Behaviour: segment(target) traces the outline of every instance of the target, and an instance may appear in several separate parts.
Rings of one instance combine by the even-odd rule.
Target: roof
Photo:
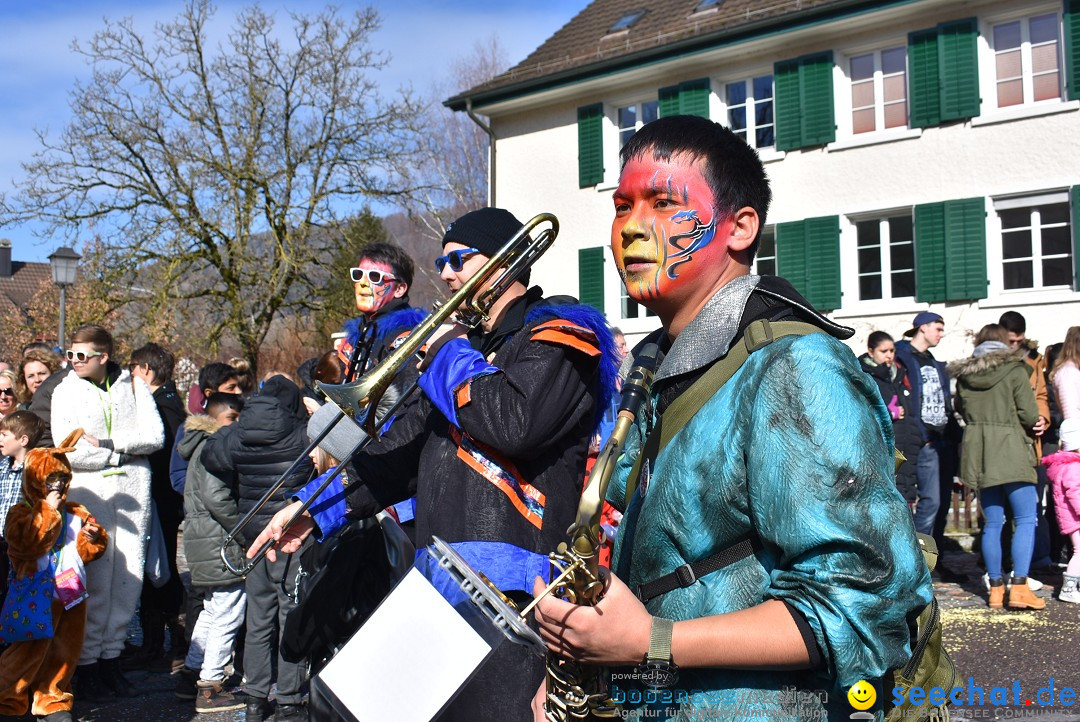
[[[25,314],[26,310],[35,294],[41,289],[43,283],[51,282],[51,270],[48,263],[11,261],[12,275],[8,277],[0,277],[0,312],[9,313],[16,309]]]
[[[537,91],[551,86],[649,62],[675,52],[686,52],[839,16],[866,6],[881,7],[897,3],[859,0],[722,0],[711,9],[694,13],[703,0],[594,0],[524,60],[509,70],[444,102],[451,109],[464,110],[468,100],[477,106]],[[609,34],[613,25],[630,14],[643,9],[643,15],[626,30]]]

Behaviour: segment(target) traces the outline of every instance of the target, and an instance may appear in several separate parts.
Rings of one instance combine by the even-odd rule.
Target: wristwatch
[[[672,630],[674,621],[653,616],[650,634],[650,644],[649,649],[643,661],[635,670],[635,678],[651,688],[670,688],[678,682],[679,670],[677,665],[673,661],[671,651]]]

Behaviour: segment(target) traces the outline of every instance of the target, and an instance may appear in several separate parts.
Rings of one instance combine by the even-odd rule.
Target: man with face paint
[[[346,482],[335,481],[302,521],[283,537],[280,530],[300,503],[281,511],[250,547],[251,553],[271,537],[281,541],[281,551],[296,551],[290,540],[306,536],[315,525],[321,535],[333,534],[344,518],[346,497],[353,518],[369,516],[415,492],[416,498],[416,537],[418,545],[428,544],[433,534],[446,541],[512,599],[527,604],[532,577],[549,569],[547,555],[566,539],[566,531],[575,516],[583,482],[590,438],[616,390],[617,366],[614,340],[603,314],[566,296],[545,297],[542,288],[529,285],[528,271],[492,304],[488,319],[474,329],[450,323],[430,340],[419,382],[422,394],[379,440],[347,466]],[[503,643],[438,718],[442,722],[509,722],[529,719],[529,699],[544,674],[543,659],[520,645]],[[451,293],[460,289],[523,225],[507,210],[485,207],[462,216],[447,228],[435,266]],[[311,484],[296,495],[303,500],[313,493]]]
[[[847,719],[846,689],[860,680],[875,682],[910,658],[909,625],[933,593],[906,506],[894,486],[893,438],[888,408],[850,350],[837,340],[853,333],[822,316],[783,279],[749,274],[771,197],[763,166],[754,151],[728,129],[700,117],[672,116],[648,124],[624,146],[611,235],[612,252],[631,298],[657,313],[664,326],[645,340],[659,345],[662,354],[652,388],[653,410],[637,420],[608,490],[608,500],[624,511],[606,594],[596,607],[574,606],[549,596],[539,602],[536,618],[549,649],[563,656],[613,668],[613,695],[632,699],[644,688],[635,666],[647,661],[679,675],[675,686],[643,698],[669,701],[625,710],[631,719]],[[756,321],[802,321],[823,331],[763,343],[662,448],[626,502],[628,478],[650,430],[676,399],[747,337],[746,328]],[[753,549],[728,565],[693,566],[741,543]],[[533,701],[534,719],[543,720],[543,687]]]
[[[360,316],[346,323],[343,330],[347,334],[337,349],[342,362],[347,365],[358,342],[362,339],[373,340],[365,367],[370,368],[388,355],[395,341],[409,331],[425,317],[424,311],[410,307],[408,293],[414,274],[414,263],[401,248],[393,244],[380,242],[366,245],[356,267],[347,270],[354,284],[354,301]]]

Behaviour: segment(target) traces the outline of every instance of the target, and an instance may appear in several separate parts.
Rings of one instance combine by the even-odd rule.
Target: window
[[[999,202],[995,204],[1001,227],[1002,271],[1002,290],[1039,289],[1054,287],[1071,287],[1073,282],[1073,254],[1068,202],[1065,198],[1060,202],[1045,202],[1052,199],[1044,199],[1036,205],[1022,199]]]
[[[912,217],[908,214],[895,216],[856,221],[858,280],[859,301],[915,297],[914,242]]]
[[[656,313],[644,307],[629,297],[626,287],[624,283],[620,283],[620,306],[622,319],[630,319],[650,317],[655,317]]]
[[[849,63],[851,86],[852,124],[853,133],[858,134],[877,130],[907,126],[907,52],[904,46],[852,56]]]
[[[757,275],[776,275],[776,251],[775,230],[772,226],[761,230],[759,247],[755,259],[753,272]]]
[[[620,150],[642,126],[658,118],[658,101],[652,100],[617,108],[617,121],[619,136],[619,146]]]
[[[628,30],[645,14],[645,10],[636,10],[622,16],[619,20],[614,23],[608,31],[608,35]]]
[[[1061,99],[1061,73],[1059,31],[1059,21],[1056,12],[1042,15],[993,25],[991,36],[994,52],[997,107],[1001,108],[1011,106]]]
[[[725,84],[728,127],[747,142],[751,147],[760,148],[772,147],[774,142],[773,95],[773,75],[767,74],[750,79]]]

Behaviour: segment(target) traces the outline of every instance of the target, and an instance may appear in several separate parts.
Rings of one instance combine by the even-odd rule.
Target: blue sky
[[[10,194],[13,182],[23,177],[20,165],[39,147],[35,128],[59,134],[68,120],[68,92],[76,79],[87,75],[83,59],[70,50],[73,39],[86,40],[102,26],[102,18],[132,17],[140,30],[150,33],[155,22],[175,17],[183,6],[179,1],[130,0],[63,2],[54,0],[0,2],[0,28],[4,37],[0,54],[0,189]],[[373,45],[391,55],[390,65],[380,74],[380,82],[387,93],[408,85],[424,96],[451,60],[471,53],[474,43],[496,35],[512,64],[516,64],[588,4],[588,0],[497,0],[493,1],[454,0],[374,0],[383,23]],[[43,260],[62,242],[35,237],[36,224],[0,228],[0,237],[12,239],[14,259],[26,261]],[[279,15],[279,23],[288,24],[288,9],[312,12],[323,5],[299,0],[290,3],[274,0],[260,4]],[[247,3],[220,0],[213,30],[226,33],[236,9]],[[340,2],[342,9],[363,5]]]

